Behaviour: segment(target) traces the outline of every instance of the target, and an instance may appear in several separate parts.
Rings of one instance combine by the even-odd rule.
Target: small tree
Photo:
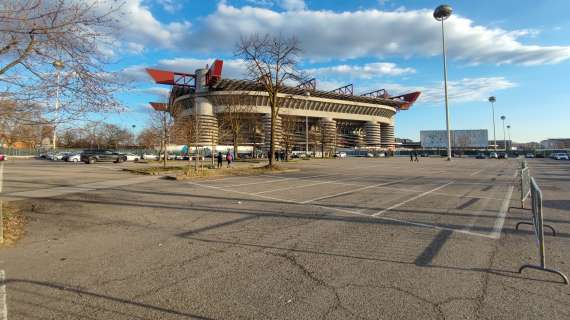
[[[282,101],[279,96],[282,89],[288,82],[297,82],[302,81],[303,77],[300,71],[298,71],[299,55],[301,51],[299,45],[299,41],[295,38],[284,38],[280,36],[275,37],[268,35],[263,36],[255,35],[241,39],[237,45],[236,55],[244,60],[249,77],[253,80],[259,83],[267,94],[271,111],[269,162],[270,167],[274,165],[275,142],[275,133],[276,121]]]
[[[243,135],[243,131],[246,130],[246,123],[254,119],[251,115],[253,111],[253,106],[246,97],[239,95],[233,95],[229,96],[215,96],[212,98],[216,103],[218,105],[222,106],[222,112],[218,113],[219,131],[220,139],[227,135],[231,138],[234,150],[234,158],[238,159],[238,150],[239,144]]]

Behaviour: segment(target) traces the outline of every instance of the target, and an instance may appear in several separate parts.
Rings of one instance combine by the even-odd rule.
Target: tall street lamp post
[[[496,101],[496,97],[494,96],[492,96],[488,98],[488,100],[491,104],[492,110],[492,114],[493,132],[493,136],[494,140],[493,141],[493,145],[495,150],[497,149],[496,136],[495,116],[494,109],[494,104]]]
[[[309,142],[308,129],[308,111],[305,107],[305,111],[306,115],[305,120],[305,152],[306,150],[305,156],[308,157]],[[310,93],[309,91],[305,91],[304,94],[305,97],[310,97]],[[304,105],[307,106],[307,103]]]
[[[504,115],[500,117],[503,122],[503,135],[505,153],[507,150],[506,138],[505,121],[506,117]]]
[[[442,36],[443,62],[444,84],[445,102],[446,118],[447,140],[447,160],[451,160],[451,141],[450,124],[450,120],[448,102],[447,74],[446,52],[445,35],[444,21],[451,16],[452,12],[452,8],[448,5],[439,5],[435,10],[433,14],[434,18],[438,21],[441,21]]]
[[[506,126],[507,130],[507,135],[509,139],[511,148],[512,148],[512,141],[510,133],[510,130],[511,126],[509,125]]]
[[[57,146],[57,124],[59,120],[60,97],[60,72],[64,67],[64,63],[60,60],[56,60],[51,64],[55,67],[56,71],[56,77],[57,81],[56,86],[56,90],[55,113],[55,120],[53,126],[53,148],[55,152],[55,150]]]
[[[133,124],[131,127],[132,127],[133,141],[133,145],[136,145],[136,138],[135,131],[136,125]]]

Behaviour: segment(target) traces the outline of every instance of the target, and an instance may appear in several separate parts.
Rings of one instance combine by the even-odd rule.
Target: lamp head
[[[433,14],[434,18],[438,21],[442,21],[445,20],[451,16],[453,10],[452,10],[451,6],[445,4],[439,6],[435,9]]]
[[[499,118],[504,121],[506,118],[504,115]]]
[[[509,129],[512,127],[509,125],[506,126],[508,130]]]
[[[488,101],[492,103],[496,102],[496,100],[495,96],[492,96],[488,98]]]

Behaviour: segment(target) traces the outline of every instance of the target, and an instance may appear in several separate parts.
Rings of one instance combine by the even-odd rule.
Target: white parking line
[[[481,169],[476,171],[470,174],[470,176],[474,176],[478,174],[487,168],[483,168]]]
[[[8,315],[6,299],[7,294],[6,289],[6,287],[4,283],[5,279],[5,274],[4,270],[0,270],[0,320],[6,320],[8,319]]]
[[[406,200],[394,205],[390,207],[373,214],[372,215],[372,216],[376,216],[381,215],[388,211],[392,210],[412,201],[423,197],[427,195],[443,188],[453,183],[455,181],[452,181],[445,184],[430,190],[422,193]]]
[[[251,194],[258,195],[266,193],[270,193],[278,191],[283,191],[308,187],[325,184],[331,184],[335,182],[331,181],[320,181],[320,182],[303,185],[299,185],[282,188],[273,189],[260,192],[253,193]]]
[[[495,239],[499,239],[500,238],[506,215],[506,211],[507,212],[510,205],[510,200],[515,186],[511,186],[507,192],[503,202],[500,210],[499,215],[495,223],[492,234]]]
[[[415,177],[411,177],[409,178],[408,178],[377,184],[351,190],[334,194],[326,195],[301,202],[299,203],[304,204],[316,201],[325,199],[339,196],[356,192],[364,190],[381,186],[394,183],[397,183],[413,179]]]

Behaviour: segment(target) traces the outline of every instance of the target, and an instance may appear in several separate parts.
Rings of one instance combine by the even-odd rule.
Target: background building
[[[540,144],[544,149],[570,149],[570,138],[555,138],[553,139],[549,139],[541,141]]]
[[[476,130],[451,130],[451,134],[452,148],[488,148],[488,133],[486,129],[478,129]],[[422,130],[420,133],[420,143],[422,148],[447,148],[447,130]]]

